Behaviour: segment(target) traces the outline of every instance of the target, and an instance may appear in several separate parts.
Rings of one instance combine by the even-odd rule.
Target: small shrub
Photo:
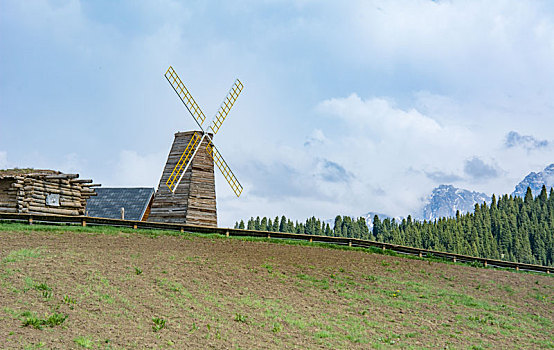
[[[135,271],[135,274],[138,275],[142,274],[143,271],[139,268],[138,267],[134,267]]]

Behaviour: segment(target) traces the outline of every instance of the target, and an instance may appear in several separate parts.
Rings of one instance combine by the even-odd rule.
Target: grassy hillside
[[[554,348],[554,280],[552,276],[481,268],[372,253],[354,249],[331,249],[321,246],[277,244],[260,240],[244,240],[219,236],[177,235],[162,232],[106,228],[0,224],[0,336],[2,348],[80,348],[103,349],[136,348],[229,348],[233,349],[272,348],[447,348],[479,349],[516,348]]]

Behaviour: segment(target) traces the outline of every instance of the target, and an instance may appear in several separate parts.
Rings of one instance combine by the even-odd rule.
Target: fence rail
[[[127,227],[137,229],[156,229],[198,233],[215,233],[230,236],[241,236],[275,238],[300,240],[358,247],[369,248],[373,247],[385,250],[389,250],[400,253],[422,257],[430,256],[447,259],[456,262],[478,262],[485,266],[491,266],[538,272],[550,273],[554,271],[554,267],[483,258],[419,248],[352,238],[323,236],[281,232],[248,230],[228,228],[211,227],[182,224],[113,219],[83,216],[72,216],[41,214],[13,213],[0,213],[0,220],[22,222],[30,224],[37,223],[56,223],[75,224],[83,226],[92,225]]]

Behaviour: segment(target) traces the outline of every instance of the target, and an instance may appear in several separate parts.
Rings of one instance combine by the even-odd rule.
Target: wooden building
[[[23,169],[0,170],[0,212],[69,215],[84,215],[87,199],[96,194],[93,187],[100,184],[93,184],[92,180],[80,179],[78,174],[65,174],[57,171],[49,170]]]
[[[171,149],[152,203],[150,214],[147,221],[160,222],[182,223],[206,226],[217,226],[217,218],[215,184],[213,159],[206,150],[207,140],[204,140],[174,193],[170,191],[166,184],[168,179],[193,135],[194,131],[176,133]]]

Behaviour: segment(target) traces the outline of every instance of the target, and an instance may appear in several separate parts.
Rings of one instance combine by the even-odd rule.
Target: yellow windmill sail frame
[[[237,197],[240,197],[243,189],[242,185],[239,182],[215,146],[211,141],[208,141],[208,146],[207,144],[206,149],[209,155],[213,158],[214,162],[218,167],[225,178],[235,193]]]
[[[210,127],[215,136],[219,130],[223,122],[226,118],[235,102],[242,91],[244,85],[237,78],[234,83],[229,92],[216,113],[214,117],[212,125]]]
[[[206,118],[204,114],[194,99],[171,65],[166,72],[165,75],[166,78],[180,98],[183,103],[192,115],[199,125],[201,127]]]
[[[199,141],[201,140],[201,133],[195,132],[191,138],[188,144],[171,174],[167,179],[166,184],[171,191],[174,192],[177,185],[185,172],[192,157],[191,157],[199,145]]]

